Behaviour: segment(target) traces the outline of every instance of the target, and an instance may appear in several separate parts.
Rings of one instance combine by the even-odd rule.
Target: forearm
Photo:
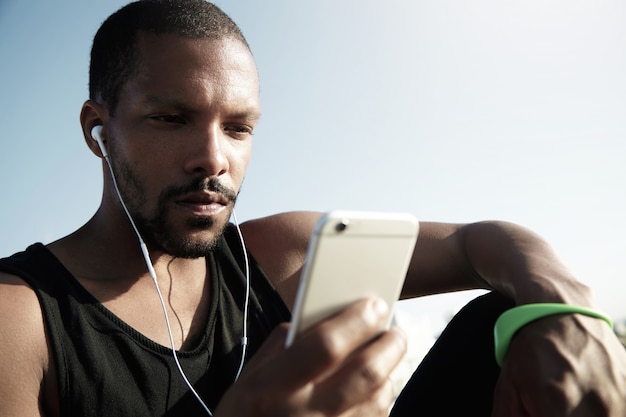
[[[422,223],[417,245],[403,294],[407,297],[466,289],[492,289],[512,299],[518,304],[545,302],[567,303],[589,306],[593,303],[590,289],[577,280],[558,257],[548,243],[536,234],[515,224],[503,222],[481,222],[465,225],[458,225],[439,223]]]
[[[581,415],[624,416],[626,411],[626,352],[609,326],[602,320],[581,314],[557,314],[530,322],[516,332],[504,357],[494,396],[493,416],[528,415],[547,417],[570,415],[571,410],[580,411]],[[590,289],[578,281],[544,240],[528,230],[513,224],[498,222],[483,222],[469,225],[454,225],[439,223],[426,223],[421,228],[405,290],[405,295],[419,295],[465,288],[483,288],[492,289],[512,299],[518,305],[536,303],[563,303],[594,308]]]
[[[461,229],[462,243],[468,262],[476,272],[477,276],[485,282],[487,286],[513,299],[518,304],[542,302],[564,303],[582,305],[589,305],[593,303],[590,289],[578,280],[559,258],[549,244],[538,235],[515,224],[500,222],[482,222],[465,226]]]

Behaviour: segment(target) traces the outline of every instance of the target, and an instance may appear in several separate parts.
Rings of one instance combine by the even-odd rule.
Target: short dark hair
[[[121,87],[136,72],[138,61],[137,36],[140,31],[156,34],[176,34],[192,38],[224,39],[229,37],[240,41],[249,48],[248,44],[239,28],[231,18],[215,5],[204,0],[141,0],[126,5],[107,18],[95,35],[92,47],[89,77],[89,93],[91,99],[102,101],[107,105],[109,111],[113,116]]]

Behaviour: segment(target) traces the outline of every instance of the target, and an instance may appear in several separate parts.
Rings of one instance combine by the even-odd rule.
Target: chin
[[[180,221],[170,221],[163,212],[150,222],[138,222],[141,231],[150,246],[175,257],[188,259],[206,257],[215,247],[229,219],[230,211],[221,216],[211,217],[193,217]]]
[[[210,233],[207,232],[190,234],[181,238],[169,239],[161,245],[163,251],[174,257],[191,259],[205,257],[215,248],[222,233],[222,229],[217,232],[214,231]]]
[[[178,258],[193,259],[202,258],[208,256],[212,251],[215,248],[217,239],[210,241],[205,241],[199,242],[195,241],[191,242],[183,242],[175,247],[168,248],[166,252],[171,255]]]
[[[218,222],[213,219],[207,219],[199,225],[198,219],[194,219],[193,225],[187,225],[193,227],[195,230],[186,234],[183,238],[178,237],[173,239],[169,239],[164,247],[165,251],[171,255],[181,258],[195,258],[206,257],[215,247],[222,234],[227,222]]]

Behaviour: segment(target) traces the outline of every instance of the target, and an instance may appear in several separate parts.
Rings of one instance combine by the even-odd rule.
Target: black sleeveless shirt
[[[46,247],[38,243],[21,252],[0,261],[0,270],[19,276],[27,282],[37,294],[44,316],[48,338],[57,370],[61,415],[86,417],[123,416],[202,416],[206,414],[185,384],[177,369],[170,348],[158,344],[143,336],[102,305],[75,279]],[[214,251],[206,258],[212,279],[211,297],[207,325],[204,335],[194,348],[177,352],[182,367],[188,378],[210,409],[214,410],[225,390],[232,384],[240,362],[245,288],[245,267],[241,245],[235,227],[229,224]],[[254,354],[276,325],[290,319],[289,311],[256,262],[250,257],[251,294],[248,322],[248,359]]]

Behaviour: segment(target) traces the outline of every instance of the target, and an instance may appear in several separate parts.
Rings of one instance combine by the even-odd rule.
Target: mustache
[[[229,201],[233,203],[237,200],[238,192],[224,185],[215,177],[200,177],[192,180],[188,184],[170,186],[161,193],[159,200],[163,202],[189,193],[203,191],[208,191],[219,194],[226,198]]]

